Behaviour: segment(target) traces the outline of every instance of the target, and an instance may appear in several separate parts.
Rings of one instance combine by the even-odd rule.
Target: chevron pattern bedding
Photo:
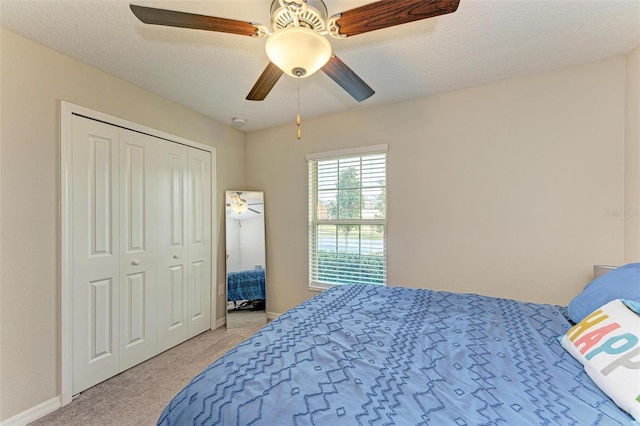
[[[211,365],[175,396],[158,419],[158,425],[478,425],[628,425],[634,420],[617,407],[589,378],[578,361],[562,348],[558,338],[570,328],[564,307],[474,295],[392,287],[355,285],[335,287],[288,311]]]

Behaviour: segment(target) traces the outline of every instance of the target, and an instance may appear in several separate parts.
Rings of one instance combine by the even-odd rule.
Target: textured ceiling
[[[591,62],[627,53],[640,43],[640,0],[463,0],[455,13],[339,40],[330,39],[334,52],[377,92],[361,104],[354,100],[322,72],[300,80],[301,108],[303,119],[397,102],[527,74]],[[264,49],[265,40],[236,35],[141,24],[131,13],[128,1],[0,0],[0,23],[5,28],[231,126],[233,116],[248,120],[242,130],[251,131],[291,123],[297,109],[296,80],[284,75],[263,102],[246,101],[245,97],[268,62]],[[272,1],[217,1],[159,1],[137,0],[130,3],[261,23],[270,26],[269,8]],[[325,0],[330,15],[369,3],[365,0]]]

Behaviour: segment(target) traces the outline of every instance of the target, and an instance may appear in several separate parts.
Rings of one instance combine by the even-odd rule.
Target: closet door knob
[[[130,263],[133,265],[138,265],[140,264],[140,260],[136,259],[135,259]]]
[[[179,255],[175,254],[173,256],[174,259],[178,259],[179,257]]]

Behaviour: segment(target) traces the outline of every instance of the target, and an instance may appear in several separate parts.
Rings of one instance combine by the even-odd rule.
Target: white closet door
[[[188,239],[189,273],[188,336],[192,337],[210,329],[211,274],[211,153],[196,149],[189,149],[188,156]]]
[[[120,368],[124,370],[157,354],[157,299],[156,216],[157,212],[156,199],[156,156],[154,151],[158,140],[150,136],[120,128],[120,232],[120,343],[121,347]]]
[[[161,352],[188,339],[188,274],[187,223],[187,179],[188,147],[179,144],[166,142],[158,147],[158,228],[158,341],[158,348]]]
[[[75,116],[72,121],[73,133],[72,150],[72,210],[73,224],[72,310],[73,368],[72,393],[76,394],[120,372],[119,361],[119,308],[118,304],[120,287],[119,264],[120,247],[119,242],[119,223],[118,132],[116,127]]]
[[[71,362],[72,368],[71,395],[76,394],[210,328],[212,231],[211,226],[211,153],[112,125],[74,115],[71,119],[71,157],[69,173],[72,228],[70,235],[71,247]]]

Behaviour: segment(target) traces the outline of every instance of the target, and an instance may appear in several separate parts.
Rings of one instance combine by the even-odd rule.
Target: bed
[[[191,381],[165,408],[158,421],[158,425],[429,425],[621,425],[638,424],[595,384],[579,362],[562,346],[560,338],[573,329],[565,307],[468,294],[368,285],[345,285],[332,288],[283,314],[215,362]]]
[[[244,300],[265,300],[265,269],[253,269],[234,272],[227,272],[227,299],[234,302]]]

